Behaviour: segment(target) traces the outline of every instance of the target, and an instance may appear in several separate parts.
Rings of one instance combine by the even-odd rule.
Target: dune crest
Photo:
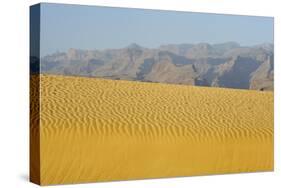
[[[40,94],[41,98],[40,115],[40,180],[42,185],[84,182],[150,178],[197,175],[265,171],[273,171],[273,92],[262,92],[258,91],[175,85],[170,84],[152,83],[79,77],[47,75],[40,75]]]

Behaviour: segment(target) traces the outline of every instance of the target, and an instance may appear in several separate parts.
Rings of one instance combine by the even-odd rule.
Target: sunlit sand
[[[273,93],[245,90],[226,89],[166,84],[79,77],[47,75],[41,75],[40,96],[40,167],[40,181],[41,185],[102,181],[185,176],[230,173],[264,171],[273,171]],[[30,133],[38,135],[39,131],[34,131]]]

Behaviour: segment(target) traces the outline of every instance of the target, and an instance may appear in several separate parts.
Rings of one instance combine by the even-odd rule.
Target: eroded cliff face
[[[250,83],[250,89],[259,90],[273,90],[274,88],[274,71],[273,56],[269,56],[266,61],[263,62],[256,71],[252,73]]]

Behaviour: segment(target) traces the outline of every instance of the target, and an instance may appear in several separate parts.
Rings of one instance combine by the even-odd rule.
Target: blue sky
[[[87,49],[96,49],[119,48],[125,47],[132,43],[136,43],[142,46],[152,48],[164,44],[197,43],[203,42],[214,43],[220,43],[230,41],[234,41],[244,45],[253,45],[266,42],[273,43],[273,18],[267,17],[243,16],[239,16],[212,14],[197,13],[170,11],[117,8],[73,5],[53,4],[42,3],[41,6],[41,56],[59,51],[66,51],[70,48]]]

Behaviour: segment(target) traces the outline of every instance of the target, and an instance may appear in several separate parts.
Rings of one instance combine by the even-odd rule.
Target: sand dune
[[[101,79],[80,77],[41,75],[41,83],[40,90],[41,94],[40,145],[40,181],[41,185],[68,183],[151,178],[213,174],[264,171],[273,171],[273,93],[245,90],[239,90],[178,85]]]

